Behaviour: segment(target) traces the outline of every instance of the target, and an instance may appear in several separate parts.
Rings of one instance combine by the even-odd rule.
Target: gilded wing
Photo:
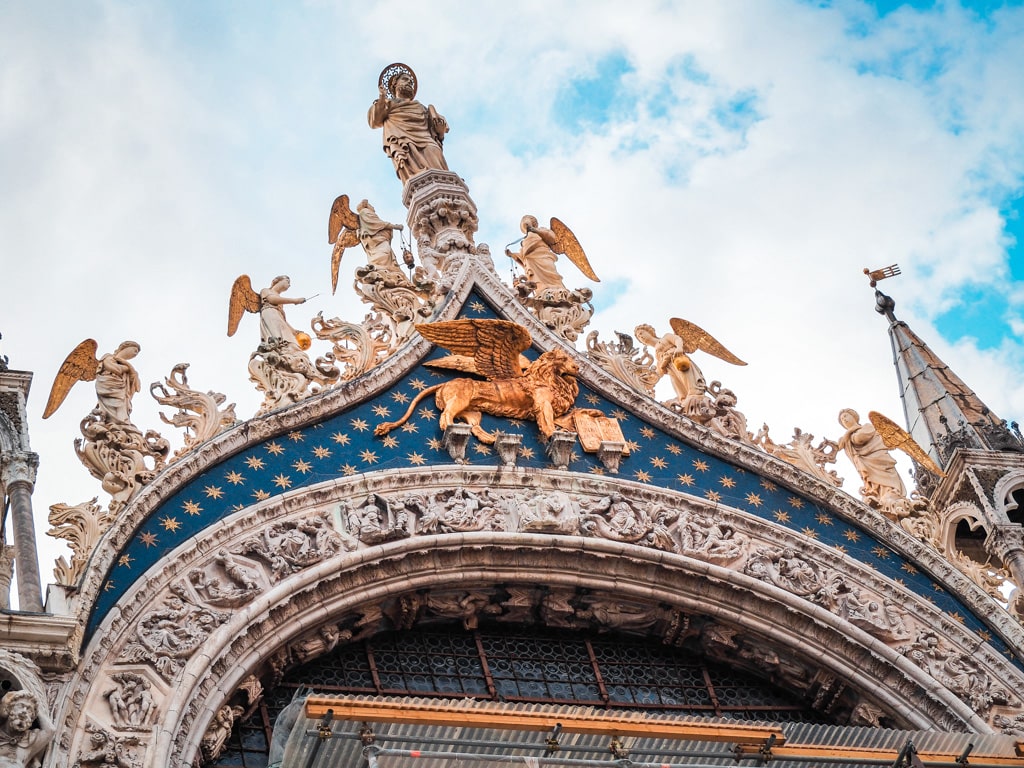
[[[61,365],[55,377],[43,416],[44,420],[53,414],[63,402],[73,385],[79,381],[92,381],[96,378],[99,361],[96,356],[98,346],[96,341],[92,339],[86,339],[76,346]]]
[[[700,350],[719,358],[729,363],[740,366],[747,364],[738,358],[707,332],[695,324],[679,318],[670,318],[670,324],[674,333],[683,339],[685,350],[688,354]]]
[[[348,228],[347,225],[340,235],[334,242],[334,248],[332,254],[331,268],[332,288],[332,296],[336,291],[340,264],[343,253],[348,248],[359,244],[359,238],[356,230]]]
[[[337,238],[339,233],[343,227],[353,230],[358,229],[358,219],[355,213],[350,209],[349,199],[347,195],[341,195],[333,202],[329,220],[328,232],[330,244],[334,244]]]
[[[901,450],[913,459],[916,463],[940,477],[944,477],[945,473],[937,466],[933,460],[915,440],[904,429],[887,417],[875,411],[870,411],[867,416],[887,448]]]
[[[582,247],[573,233],[561,220],[552,217],[550,221],[550,228],[556,237],[557,241],[553,249],[557,253],[563,254],[588,278],[596,283],[600,281],[589,262]]]
[[[475,372],[491,380],[515,378],[522,375],[523,369],[520,363],[520,353],[529,348],[532,340],[528,331],[516,323],[504,320],[476,318],[466,318],[452,321],[418,324],[416,328],[424,338],[452,352],[457,356],[472,358],[475,364]]]
[[[228,336],[233,336],[237,329],[241,318],[246,311],[257,313],[260,309],[260,297],[252,288],[249,276],[242,275],[237,278],[232,287],[229,301]]]

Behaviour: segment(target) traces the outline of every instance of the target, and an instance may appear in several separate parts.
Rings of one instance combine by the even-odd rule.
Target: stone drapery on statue
[[[496,436],[479,426],[483,414],[535,421],[544,438],[548,438],[556,431],[556,420],[570,412],[579,390],[576,378],[578,366],[564,350],[556,349],[544,353],[524,367],[520,353],[529,348],[532,340],[527,329],[510,321],[487,319],[462,319],[457,320],[417,325],[417,330],[427,339],[455,353],[444,358],[429,362],[429,366],[473,373],[485,377],[486,381],[469,378],[459,378],[425,389],[416,396],[401,420],[377,425],[375,435],[382,436],[405,423],[423,398],[436,392],[436,404],[442,411],[439,421],[440,428],[447,429],[457,418],[470,424],[472,434],[484,443],[493,444]]]
[[[907,432],[883,415],[873,411],[869,413],[869,424],[860,424],[858,412],[848,408],[839,413],[839,422],[847,430],[838,441],[839,448],[844,450],[862,478],[863,486],[860,491],[865,503],[880,510],[892,519],[904,518],[925,507],[928,503],[916,495],[908,498],[906,488],[896,469],[896,462],[890,453],[890,449],[898,448],[903,451],[923,468],[940,476],[944,474],[941,470]]]
[[[331,265],[332,293],[336,292],[341,259],[346,249],[357,244],[362,245],[367,259],[367,266],[373,268],[383,275],[391,276],[407,282],[391,246],[394,230],[403,230],[403,225],[390,223],[380,218],[374,207],[365,199],[358,204],[355,213],[350,209],[348,195],[341,195],[333,202],[329,222],[329,242],[334,246]]]
[[[406,65],[394,62],[381,72],[378,86],[379,96],[369,108],[368,121],[371,128],[383,128],[383,150],[393,162],[398,178],[405,184],[412,176],[429,169],[448,170],[442,148],[444,136],[449,130],[448,124],[432,105],[426,107],[415,99],[418,85],[415,73]]]

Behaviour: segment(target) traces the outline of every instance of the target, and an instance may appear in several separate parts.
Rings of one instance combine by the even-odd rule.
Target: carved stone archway
[[[170,755],[189,765],[211,720],[248,677],[271,677],[287,662],[290,649],[325,625],[342,623],[369,633],[397,625],[384,608],[406,596],[496,592],[530,585],[655,612],[651,621],[590,611],[589,621],[633,624],[632,631],[662,636],[669,615],[694,616],[774,650],[808,670],[808,676],[833,678],[911,728],[990,731],[989,719],[1024,683],[1024,676],[972,633],[899,584],[815,540],[691,496],[632,483],[554,471],[541,473],[437,467],[366,475],[347,483],[330,482],[248,508],[228,517],[155,565],[95,632],[61,713],[67,733],[79,734],[51,759],[75,759],[88,724],[117,733],[144,734],[144,766],[166,765]],[[130,674],[155,707],[147,722],[87,721],[84,716],[111,709],[103,699]],[[459,489],[469,489],[478,501],[472,522],[447,513]],[[357,508],[381,499],[391,516],[362,527]],[[718,526],[714,537],[686,533],[689,522],[706,530]],[[974,665],[961,677],[982,683],[972,690],[954,673],[965,664]],[[548,502],[573,504],[570,522]],[[478,504],[485,495],[496,514],[489,519]],[[407,509],[416,497],[434,501],[418,509]],[[877,612],[882,604],[904,606],[891,614]],[[396,512],[400,499],[415,525]],[[507,600],[497,597],[494,610],[508,610]]]

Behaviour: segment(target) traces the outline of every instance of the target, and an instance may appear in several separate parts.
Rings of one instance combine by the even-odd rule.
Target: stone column
[[[4,456],[4,462],[0,470],[0,480],[10,501],[10,516],[12,523],[20,611],[43,612],[43,608],[31,498],[39,461],[38,455],[30,452],[13,452]]]
[[[1016,524],[1008,524],[994,527],[989,533],[984,543],[985,550],[989,553],[998,557],[1009,570],[1013,581],[1020,587],[1024,589],[1024,528]]]

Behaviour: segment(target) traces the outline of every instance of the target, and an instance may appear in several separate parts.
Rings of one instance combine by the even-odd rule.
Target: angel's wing
[[[334,240],[334,248],[332,254],[331,268],[332,288],[332,296],[336,291],[340,264],[343,253],[348,248],[359,244],[359,238],[356,229],[350,229],[346,226],[341,235]]]
[[[595,282],[600,282],[589,262],[582,247],[573,233],[561,220],[553,217],[550,221],[550,228],[556,237],[557,241],[553,248],[556,253],[564,254],[586,277]]]
[[[946,476],[943,471],[914,439],[901,427],[887,417],[875,411],[870,411],[867,416],[888,449],[899,449],[912,458],[915,462],[929,471],[941,477]]]
[[[424,338],[441,346],[459,356],[473,358],[476,372],[490,380],[514,378],[521,375],[520,353],[529,348],[532,340],[528,331],[516,323],[498,319],[467,318],[451,321],[417,324],[416,328]]]
[[[690,353],[700,350],[732,364],[742,366],[747,364],[737,357],[707,332],[695,324],[680,318],[670,318],[670,324],[674,333],[683,339],[686,353]]]
[[[260,301],[259,296],[252,288],[250,278],[246,275],[242,275],[237,278],[232,287],[229,301],[228,336],[233,336],[237,329],[241,318],[246,311],[255,313],[260,311]]]
[[[86,339],[74,348],[61,365],[55,377],[43,416],[44,420],[53,414],[63,402],[73,385],[79,381],[92,381],[96,378],[99,362],[96,356],[98,346],[96,341],[92,339]]]
[[[358,228],[358,216],[350,209],[349,199],[347,195],[341,195],[333,202],[329,220],[328,231],[330,244],[334,244],[342,227],[354,230]]]

